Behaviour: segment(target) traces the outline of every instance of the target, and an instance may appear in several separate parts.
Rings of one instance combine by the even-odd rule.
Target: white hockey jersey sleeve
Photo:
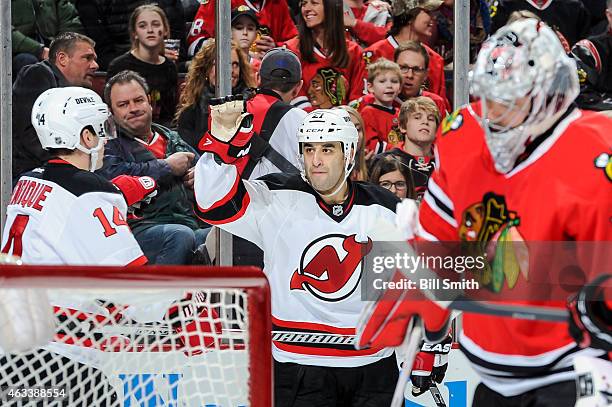
[[[213,155],[205,152],[199,160],[195,168],[195,178],[194,187],[197,205],[196,214],[206,222],[252,242],[261,248],[263,241],[259,224],[266,221],[266,217],[271,216],[273,195],[263,182],[242,180],[239,175],[236,166],[216,162]]]

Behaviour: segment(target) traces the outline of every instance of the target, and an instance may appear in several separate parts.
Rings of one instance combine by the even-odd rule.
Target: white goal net
[[[32,288],[47,295],[54,315],[55,333],[53,339],[40,347],[12,354],[0,348],[0,406],[133,406],[137,407],[168,406],[271,406],[271,372],[269,308],[269,289],[261,271],[239,269],[194,269],[183,267],[128,269],[24,267],[0,266],[0,295]]]

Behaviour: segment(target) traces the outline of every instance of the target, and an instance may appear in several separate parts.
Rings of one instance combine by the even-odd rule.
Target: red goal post
[[[54,315],[55,333],[52,341],[41,347],[20,352],[9,353],[0,348],[0,406],[23,405],[24,397],[33,405],[52,405],[48,397],[61,399],[61,404],[91,406],[211,405],[268,407],[272,405],[272,373],[270,288],[262,271],[252,267],[224,267],[148,266],[136,268],[114,267],[34,266],[0,265],[0,294],[32,292],[47,295]],[[23,394],[14,392],[23,388]]]

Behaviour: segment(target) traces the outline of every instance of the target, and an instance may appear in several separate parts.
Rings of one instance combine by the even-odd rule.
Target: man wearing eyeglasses
[[[394,58],[395,62],[400,66],[400,70],[403,80],[403,84],[400,95],[401,100],[406,100],[418,96],[426,96],[433,100],[436,104],[441,115],[451,110],[447,100],[432,92],[424,90],[424,84],[427,79],[427,72],[429,64],[429,56],[425,48],[419,42],[411,41],[401,45],[395,49]]]

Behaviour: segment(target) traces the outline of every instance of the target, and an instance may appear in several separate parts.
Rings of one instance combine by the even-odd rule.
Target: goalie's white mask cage
[[[140,269],[85,267],[43,267],[2,265],[0,269],[0,328],[0,344],[21,350],[0,349],[0,406],[199,406],[268,406],[272,405],[270,295],[267,281],[262,272],[247,268],[148,267]],[[18,320],[24,322],[29,315],[38,315],[39,333],[43,331],[45,309],[32,313],[18,310],[45,306],[55,331],[51,341],[26,349],[33,336],[25,335],[23,341],[13,338],[23,326],[12,322]],[[31,302],[25,303],[14,299],[16,295]],[[36,334],[38,340],[44,340],[44,335]]]

